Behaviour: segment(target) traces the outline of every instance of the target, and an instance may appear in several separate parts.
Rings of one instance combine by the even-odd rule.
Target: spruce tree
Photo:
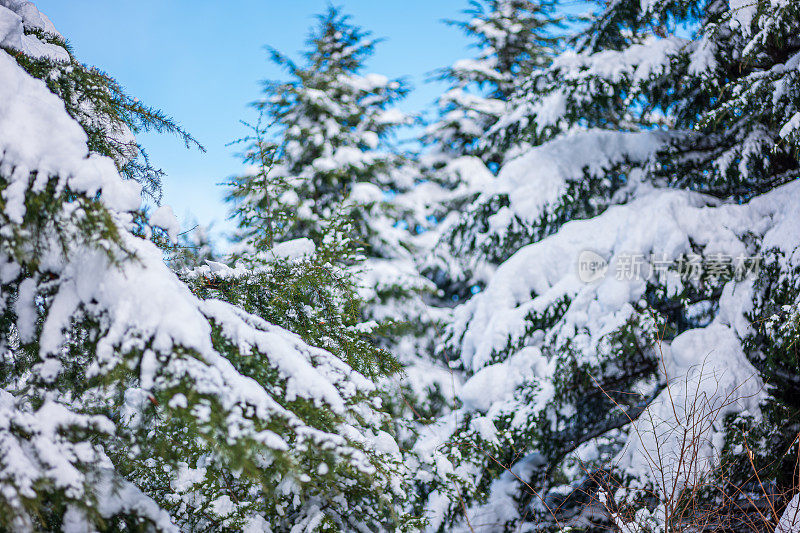
[[[232,181],[228,199],[234,206],[234,217],[243,230],[240,240],[247,240],[254,227],[259,235],[251,245],[268,247],[279,241],[303,237],[319,242],[324,232],[324,222],[342,211],[343,203],[355,183],[366,182],[387,188],[392,187],[390,171],[398,162],[396,157],[386,151],[385,143],[399,125],[407,123],[409,118],[391,106],[408,91],[401,80],[390,80],[379,74],[362,74],[364,62],[374,51],[375,42],[336,8],[330,6],[309,36],[302,66],[277,50],[271,49],[272,62],[288,70],[290,81],[265,81],[263,97],[253,105],[260,111],[259,121],[251,126],[252,134],[244,139],[246,159],[257,167],[253,175],[246,175]]]
[[[251,125],[251,134],[243,140],[245,161],[253,171],[230,182],[228,199],[241,233],[233,254],[235,260],[258,263],[273,260],[271,249],[294,245],[304,239],[314,243],[316,251],[330,250],[330,243],[342,243],[341,253],[324,253],[317,266],[337,271],[335,288],[346,286],[346,298],[361,317],[360,331],[380,347],[384,354],[390,352],[409,368],[428,360],[433,337],[442,318],[428,306],[427,299],[437,288],[417,271],[416,260],[428,250],[421,234],[431,226],[430,213],[419,205],[423,174],[414,155],[400,152],[393,141],[397,127],[412,121],[392,105],[408,91],[403,83],[377,74],[363,74],[364,61],[373,53],[375,42],[336,8],[330,8],[318,21],[310,36],[303,66],[274,50],[271,58],[289,71],[290,80],[265,83],[263,96],[255,105],[260,117]],[[409,404],[426,403],[424,389],[410,391],[401,375],[384,377],[388,390],[385,401],[395,414],[405,413]],[[356,323],[331,323],[326,326],[325,339],[335,338]],[[304,280],[310,289],[335,280]],[[299,309],[296,316],[305,316],[309,312]]]
[[[558,48],[564,17],[558,13],[554,2],[512,1],[481,1],[470,2],[470,8],[464,11],[467,20],[446,22],[461,29],[471,40],[478,53],[477,58],[463,59],[437,73],[440,79],[450,82],[448,90],[438,99],[439,118],[427,128],[423,139],[428,145],[426,176],[428,180],[439,185],[443,190],[434,196],[440,203],[428,207],[437,221],[439,239],[420,267],[427,277],[435,281],[446,306],[467,298],[485,284],[485,274],[494,268],[497,257],[485,257],[490,254],[470,253],[472,232],[490,216],[509,203],[506,196],[492,197],[488,205],[478,209],[472,206],[474,200],[493,188],[489,172],[496,172],[503,161],[515,155],[506,141],[506,125],[498,120],[514,111],[509,106],[523,81],[548,65]],[[481,249],[493,249],[497,255],[509,252],[506,243],[487,242]],[[521,233],[527,229],[517,221]]]
[[[432,457],[429,478],[421,483],[433,527],[442,530],[506,530],[532,528],[644,531],[672,531],[685,529],[770,530],[796,489],[796,355],[790,345],[796,337],[798,292],[796,213],[798,208],[797,109],[797,3],[780,1],[702,2],[633,0],[608,3],[552,64],[531,76],[499,123],[515,157],[504,164],[495,183],[470,208],[485,213],[459,230],[466,254],[486,254],[500,266],[486,275],[486,288],[456,309],[443,350],[463,372],[466,380],[458,396],[464,407],[441,419],[417,445],[421,457]],[[774,511],[758,515],[761,505],[772,505]]]
[[[438,79],[450,82],[450,87],[438,100],[440,118],[427,129],[426,136],[436,151],[456,156],[471,154],[481,155],[487,163],[499,163],[504,155],[498,151],[489,151],[481,140],[490,128],[506,110],[506,104],[514,92],[518,81],[525,78],[533,71],[547,65],[556,41],[552,31],[559,21],[554,14],[554,3],[550,1],[512,0],[472,0],[464,14],[469,20],[446,20],[447,24],[457,27],[471,39],[478,53],[476,58],[462,59],[436,73]]]

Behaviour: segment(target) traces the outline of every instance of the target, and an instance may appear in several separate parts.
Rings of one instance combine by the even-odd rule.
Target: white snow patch
[[[165,230],[167,233],[171,242],[176,243],[179,231],[180,233],[180,225],[171,207],[167,205],[162,205],[156,209],[150,218],[150,223]]]

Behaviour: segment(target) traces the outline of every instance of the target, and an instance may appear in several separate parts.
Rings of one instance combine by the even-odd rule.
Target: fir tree
[[[229,197],[243,237],[232,255],[237,264],[253,265],[262,276],[247,282],[266,289],[257,300],[240,303],[247,308],[260,304],[261,315],[267,312],[262,301],[267,294],[275,313],[267,318],[300,334],[309,343],[342,355],[355,368],[381,381],[383,405],[394,415],[393,429],[404,432],[407,425],[396,417],[405,415],[409,402],[418,403],[417,391],[398,390],[398,360],[411,369],[430,348],[430,332],[437,319],[428,316],[421,295],[432,290],[432,285],[415,271],[414,258],[417,248],[411,236],[421,216],[405,199],[416,190],[418,171],[412,157],[397,153],[387,142],[396,126],[408,122],[406,116],[387,107],[406,91],[399,83],[374,74],[361,75],[363,60],[372,53],[373,42],[334,8],[320,19],[309,40],[308,65],[302,70],[276,51],[272,57],[298,78],[292,82],[267,84],[264,101],[255,105],[261,113],[245,143],[245,162],[255,171],[232,181]],[[324,89],[326,106],[317,105]],[[295,257],[286,265],[285,253]],[[305,125],[301,133],[295,125]],[[307,142],[313,132],[314,143]]]
[[[470,18],[465,21],[446,21],[465,32],[479,52],[477,58],[460,60],[438,73],[440,79],[449,81],[452,85],[438,100],[440,117],[426,129],[424,139],[428,145],[426,177],[444,190],[436,196],[441,204],[429,207],[438,223],[437,232],[441,237],[419,268],[435,282],[446,306],[467,298],[485,284],[484,274],[511,249],[506,243],[488,242],[479,247],[482,253],[471,253],[473,234],[480,224],[488,225],[487,218],[507,205],[508,197],[490,197],[482,193],[491,188],[490,170],[496,172],[501,161],[514,156],[506,140],[506,126],[496,122],[514,110],[508,107],[523,81],[548,65],[558,48],[563,17],[557,13],[554,2],[504,1],[473,1],[464,13]],[[479,209],[470,206],[479,195],[491,200]],[[517,234],[528,234],[526,224],[514,221],[519,226]]]
[[[364,61],[372,54],[375,42],[333,7],[320,18],[310,36],[302,67],[275,50],[272,59],[289,70],[291,81],[266,83],[264,97],[255,104],[260,117],[251,127],[251,135],[243,140],[245,161],[254,171],[231,181],[228,198],[241,231],[234,257],[246,261],[269,261],[274,246],[291,246],[295,239],[310,239],[319,251],[327,248],[329,242],[343,242],[349,250],[341,256],[328,254],[329,263],[312,259],[318,267],[337,272],[335,279],[303,278],[304,291],[333,284],[332,291],[350,302],[361,318],[361,335],[368,335],[384,355],[390,352],[409,368],[427,358],[441,316],[427,305],[426,297],[437,288],[417,271],[416,258],[427,250],[419,235],[431,226],[430,213],[419,207],[421,171],[413,155],[399,153],[391,141],[397,127],[411,120],[391,105],[408,91],[402,83],[376,74],[362,74]],[[342,336],[342,331],[355,327],[355,323],[328,322],[324,335],[306,339],[313,344]],[[396,415],[417,399],[416,392],[405,390],[406,399],[387,392],[386,402]],[[384,377],[390,389],[396,390],[401,376]],[[297,316],[306,316],[308,311],[300,309]],[[283,285],[292,286],[293,277]]]
[[[141,206],[141,184],[123,178],[133,151],[120,152],[116,135],[128,140],[137,123],[174,128],[173,123],[119,92],[113,80],[77,63],[50,22],[29,3],[3,2],[0,8],[0,132],[0,208],[2,283],[0,392],[0,527],[13,531],[131,529],[175,531],[220,530],[357,530],[407,526],[411,519],[403,515],[404,470],[374,383],[367,377],[395,369],[389,357],[372,347],[356,324],[350,279],[331,266],[330,249],[339,257],[348,240],[325,240],[310,260],[290,254],[260,269],[231,269],[215,261],[178,279],[164,262],[164,249],[175,242],[178,224],[167,207],[148,214]],[[291,316],[290,310],[311,307],[314,321]],[[331,340],[324,338],[326,321],[336,324]],[[280,320],[297,334],[270,322]]]
[[[306,236],[318,243],[324,231],[322,224],[340,211],[355,182],[366,182],[387,188],[392,187],[390,171],[398,160],[382,146],[398,126],[408,122],[408,117],[390,106],[408,92],[402,82],[376,74],[361,75],[365,60],[373,53],[375,42],[360,28],[351,24],[348,17],[333,7],[318,18],[318,24],[308,39],[308,50],[304,53],[305,65],[299,65],[276,50],[271,51],[272,61],[288,70],[290,81],[265,81],[263,97],[253,105],[261,112],[259,121],[251,127],[252,135],[241,140],[246,145],[245,158],[256,166],[256,173],[232,181],[228,200],[234,204],[234,217],[243,229],[242,240],[249,238],[248,228],[266,229],[252,245],[268,247],[279,241]]]
[[[470,19],[465,21],[447,20],[448,24],[457,27],[472,39],[479,53],[475,59],[462,59],[437,73],[438,79],[450,82],[450,87],[438,100],[441,116],[426,132],[427,141],[435,144],[435,150],[454,155],[479,154],[488,163],[499,163],[503,156],[499,151],[490,151],[479,142],[489,129],[506,110],[506,104],[514,92],[519,79],[525,79],[531,72],[546,65],[552,55],[556,39],[551,32],[559,22],[554,13],[554,3],[525,0],[472,0],[470,8],[463,12]]]

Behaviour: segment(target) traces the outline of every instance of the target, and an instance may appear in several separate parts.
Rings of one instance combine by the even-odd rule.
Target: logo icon
[[[578,257],[578,276],[581,281],[585,283],[590,283],[603,278],[608,270],[609,264],[604,258],[595,252],[588,250],[583,250]]]

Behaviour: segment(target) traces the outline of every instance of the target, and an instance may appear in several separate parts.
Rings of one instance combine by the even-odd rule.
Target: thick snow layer
[[[502,80],[503,76],[496,70],[496,59],[492,58],[493,59],[461,59],[454,62],[451,68],[456,71],[460,71],[463,73],[476,73],[482,75],[484,79]]]
[[[112,159],[88,153],[86,134],[78,124],[67,114],[62,101],[48,90],[44,83],[31,77],[4,51],[0,52],[0,170],[3,174],[11,177],[11,182],[2,193],[6,202],[5,212],[12,221],[20,223],[25,215],[24,199],[28,191],[34,192],[43,189],[47,177],[57,177],[59,190],[69,187],[74,191],[91,197],[100,192],[104,203],[113,210],[126,211],[139,208],[141,186],[133,181],[121,180]],[[30,183],[30,174],[36,172],[39,178]]]
[[[158,506],[159,505],[131,483],[120,479],[109,468],[89,477],[91,481],[97,488],[97,504],[95,509],[104,519],[128,513],[151,520],[159,531],[179,533],[180,529],[174,524],[169,514]],[[70,508],[65,514],[62,529],[63,533],[83,533],[93,530],[92,521],[87,518],[84,513],[76,508]]]
[[[552,375],[553,370],[547,360],[536,347],[526,347],[504,361],[486,366],[474,374],[463,386],[459,396],[467,409],[476,409],[485,413],[493,408],[501,408],[501,403],[512,400],[517,387],[537,376],[543,376]]]
[[[778,249],[787,268],[799,265],[800,231],[796,222],[800,213],[800,182],[793,182],[741,205],[720,205],[717,200],[693,192],[638,187],[638,197],[625,205],[614,206],[593,219],[566,223],[556,234],[521,249],[499,267],[483,291],[455,310],[451,331],[464,368],[473,376],[465,382],[459,395],[466,411],[477,411],[490,420],[506,414],[521,422],[552,399],[553,365],[539,351],[535,343],[544,341],[558,346],[567,341],[588,362],[596,359],[602,349],[604,336],[620,327],[634,313],[634,305],[643,298],[647,279],[655,280],[656,274],[643,267],[640,276],[626,278],[615,271],[626,255],[639,254],[646,263],[653,257],[673,261],[683,254],[692,254],[698,245],[706,256],[721,254],[732,257],[747,255],[746,241],[754,237],[760,240],[762,250]],[[690,329],[669,342],[659,343],[662,360],[660,371],[668,384],[631,428],[626,445],[615,461],[619,467],[666,492],[696,482],[713,464],[722,448],[725,415],[736,413],[759,416],[764,384],[742,351],[742,340],[751,330],[746,314],[752,309],[752,278],[727,282],[719,301],[719,311],[708,326]],[[569,297],[568,309],[553,327],[537,333],[525,332],[529,313],[543,314],[564,297]],[[578,256],[589,249],[611,265],[605,275],[590,283],[581,282],[577,268]],[[495,363],[492,356],[517,342],[524,334],[535,342]],[[429,429],[428,447],[451,437],[447,425]],[[525,382],[534,382],[535,399],[522,402],[513,395]],[[677,292],[682,284],[677,274],[663,272],[658,282]],[[699,434],[686,448],[685,429]],[[659,440],[660,459],[653,457],[655,435]]]
[[[0,470],[2,474],[0,486],[4,499],[18,516],[13,527],[19,531],[34,531],[33,524],[26,517],[21,498],[35,498],[37,485],[43,476],[49,478],[57,488],[65,490],[69,497],[80,498],[86,484],[95,484],[98,489],[94,495],[97,499],[96,511],[103,517],[108,518],[123,510],[133,511],[139,516],[148,518],[164,531],[177,531],[168,514],[133,485],[113,475],[110,462],[98,447],[84,441],[74,442],[62,435],[69,430],[80,428],[111,434],[115,430],[112,422],[103,416],[89,416],[75,413],[65,406],[54,402],[45,402],[36,412],[28,412],[17,407],[13,395],[0,389]],[[82,513],[74,508],[65,515],[64,531],[87,531],[91,529]],[[98,472],[85,474],[83,469],[87,466],[101,467]]]
[[[550,87],[545,92],[534,88],[532,100],[518,102],[510,106],[508,112],[493,125],[488,134],[500,132],[517,123],[534,126],[542,133],[549,126],[566,126],[563,122],[568,110],[581,105],[590,105],[595,93],[605,85],[627,84],[626,92],[636,89],[637,85],[663,73],[673,58],[692,42],[673,36],[662,38],[650,34],[639,43],[628,46],[622,50],[604,50],[593,54],[568,50],[556,57],[551,65],[533,82],[538,83],[544,82]]]
[[[743,353],[741,342],[733,328],[718,321],[707,327],[690,330],[676,337],[665,350],[666,377],[669,381],[668,390],[661,393],[635,423],[626,447],[620,454],[616,461],[619,466],[645,479],[653,480],[665,495],[700,482],[702,475],[712,468],[721,450],[724,435],[723,420],[729,414],[758,415],[763,383]],[[660,459],[654,459],[653,450],[661,450]]]
[[[91,460],[98,461],[103,459],[96,449],[86,443],[73,443],[60,440],[59,433],[71,427],[83,427],[92,428],[110,434],[114,429],[112,424],[106,417],[80,415],[72,412],[64,406],[53,402],[47,402],[34,413],[25,413],[17,409],[14,398],[4,390],[0,390],[0,440],[4,482],[9,482],[17,487],[21,496],[30,498],[35,497],[35,485],[43,469],[59,488],[73,494],[81,494],[85,478],[75,464]],[[27,441],[14,434],[15,430],[32,436]]]
[[[211,321],[220,326],[223,333],[245,354],[255,349],[267,355],[269,359],[288,380],[287,393],[291,398],[301,397],[324,403],[336,412],[343,412],[345,401],[332,383],[350,381],[351,392],[372,390],[372,383],[327,352],[309,347],[295,335],[247,314],[224,302],[213,300],[199,301],[164,264],[160,250],[150,243],[130,236],[125,244],[138,258],[115,268],[103,251],[85,250],[63,266],[60,275],[62,281],[42,329],[41,348],[43,356],[58,354],[63,340],[63,331],[82,305],[108,317],[108,331],[97,343],[96,360],[89,373],[102,372],[118,363],[119,348],[147,347],[155,353],[141,364],[141,382],[145,388],[155,383],[157,376],[165,372],[172,378],[184,377],[193,382],[196,390],[219,399],[225,407],[250,406],[258,417],[266,420],[273,416],[294,417],[254,381],[238,373],[229,361],[216,352],[211,342]],[[170,355],[177,346],[195,350],[202,358],[171,358],[166,368],[155,361],[158,354]]]
[[[449,104],[453,104],[457,107],[446,114],[442,122],[446,122],[456,117],[463,117],[464,122],[465,132],[472,133],[469,128],[474,127],[481,127],[481,124],[475,123],[468,125],[470,120],[476,120],[475,112],[493,117],[501,115],[506,109],[506,102],[498,99],[487,98],[476,95],[459,88],[455,88],[446,92],[439,98],[438,102],[440,106],[446,106]],[[475,132],[478,135],[482,135],[483,129]],[[430,128],[437,128],[436,123]]]
[[[171,207],[167,205],[163,205],[156,209],[150,218],[150,223],[154,226],[160,227],[166,231],[170,239],[173,243],[177,241],[177,237],[180,230],[180,225]]]
[[[39,11],[36,7],[34,3],[24,0],[0,0],[0,5],[13,12],[21,18],[24,24],[25,28],[38,29],[56,36],[60,37],[54,26],[47,16]]]
[[[267,256],[276,259],[296,260],[305,257],[312,256],[315,252],[315,246],[312,240],[307,238],[300,238],[280,243],[274,246],[267,252]]]
[[[531,149],[506,163],[491,186],[487,188],[482,198],[487,199],[492,196],[504,193],[508,194],[512,210],[522,219],[533,222],[540,217],[548,206],[555,205],[566,192],[568,182],[584,179],[584,169],[591,175],[598,175],[612,166],[627,161],[633,163],[644,163],[668,138],[663,132],[630,133],[600,130],[588,130],[569,134],[563,137]]]
[[[629,46],[620,51],[612,50],[606,50],[593,54],[583,54],[567,51],[554,60],[551,69],[561,71],[568,77],[581,78],[589,76],[596,76],[614,82],[620,81],[624,76],[630,78],[634,84],[646,79],[667,67],[672,56],[687,44],[687,40],[676,37],[662,38],[652,35],[645,39],[642,43]]]
[[[468,191],[472,191],[477,192],[488,186],[494,182],[494,177],[488,169],[478,157],[465,156],[450,160],[442,171],[443,174],[452,175],[455,182]]]
[[[22,19],[16,14],[4,7],[0,7],[0,45],[10,47],[21,47],[21,39],[23,32]]]
[[[23,29],[34,29],[43,31],[56,37],[60,37],[55,28],[46,16],[38,11],[34,5],[30,2],[14,0],[0,0],[0,46],[11,48],[22,52],[30,56],[38,58],[44,57],[57,61],[69,61],[69,56],[65,49],[59,46],[43,42],[33,35],[26,35]]]
[[[749,35],[751,28],[751,24],[756,14],[757,4],[749,0],[729,0],[730,11],[732,15],[729,24],[740,31],[745,35]]]
[[[720,253],[736,257],[746,253],[742,238],[748,231],[763,235],[765,246],[778,247],[793,255],[798,231],[791,223],[798,210],[798,184],[793,183],[741,206],[728,205],[714,208],[714,200],[692,192],[655,190],[627,204],[609,208],[604,214],[593,219],[567,223],[556,235],[521,249],[500,267],[484,291],[456,310],[453,330],[460,343],[461,358],[466,366],[476,371],[488,362],[493,352],[521,334],[525,317],[530,310],[543,311],[564,295],[575,300],[563,320],[572,327],[587,328],[591,337],[606,331],[606,323],[618,321],[612,317],[640,299],[646,286],[643,279],[620,281],[612,270],[602,281],[585,285],[578,277],[577,263],[579,254],[585,250],[591,250],[603,257],[612,266],[621,264],[622,256],[630,254],[656,255],[675,261],[680,255],[693,253],[692,243],[705,247],[705,254]],[[649,213],[645,223],[642,213]]]
[[[364,182],[360,182],[353,185],[348,200],[353,203],[358,204],[368,204],[381,201],[384,197],[383,192],[376,184]]]

